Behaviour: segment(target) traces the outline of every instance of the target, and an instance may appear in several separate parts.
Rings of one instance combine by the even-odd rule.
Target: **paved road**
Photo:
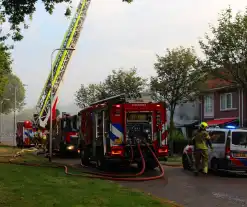
[[[138,188],[153,194],[159,197],[166,198],[187,207],[214,207],[219,206],[230,207],[240,207],[247,206],[247,178],[225,177],[218,177],[213,175],[206,177],[195,177],[189,172],[184,172],[181,168],[177,168],[165,167],[166,177],[166,183],[161,182],[159,181],[143,183],[135,183],[134,185],[131,183],[125,183],[126,186]]]
[[[204,177],[203,176],[195,177],[189,172],[185,172],[180,168],[164,167],[166,175],[165,174],[165,179],[161,180],[150,181],[144,182],[120,182],[124,186],[142,190],[146,192],[150,193],[156,196],[174,201],[183,206],[188,207],[216,207],[220,206],[229,207],[247,207],[247,178],[241,177],[222,177],[211,175]],[[60,160],[60,162],[72,164],[79,164],[79,160],[73,159],[67,160]]]

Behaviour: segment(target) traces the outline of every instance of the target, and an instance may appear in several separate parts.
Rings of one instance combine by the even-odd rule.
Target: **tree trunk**
[[[175,110],[175,106],[172,106],[171,104],[170,113],[170,122],[169,133],[170,141],[169,139],[170,148],[169,146],[172,157],[173,155],[174,147],[174,143],[172,137],[173,137],[173,133],[175,128],[174,122],[173,118],[174,119]]]
[[[171,136],[174,130],[174,126],[175,128],[174,123],[174,119],[173,121],[174,117],[174,110],[171,110],[170,115],[170,127],[169,132]]]

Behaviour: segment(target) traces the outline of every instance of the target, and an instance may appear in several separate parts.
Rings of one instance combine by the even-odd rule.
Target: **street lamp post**
[[[49,160],[51,163],[52,157],[52,110],[53,94],[53,64],[52,66],[53,62],[53,56],[56,51],[63,51],[67,50],[68,51],[72,51],[76,49],[72,48],[56,48],[58,49],[54,49],[51,54],[51,82],[50,80],[51,87],[50,104],[50,124],[49,141]]]
[[[0,144],[2,142],[2,138],[3,124],[2,116],[3,112],[3,102],[5,101],[9,101],[9,99],[4,99],[0,101]]]
[[[17,88],[15,85],[14,92],[14,126],[13,141],[13,148],[15,145],[15,139],[16,135],[15,137],[16,133],[16,103],[17,99],[16,101],[17,92]]]

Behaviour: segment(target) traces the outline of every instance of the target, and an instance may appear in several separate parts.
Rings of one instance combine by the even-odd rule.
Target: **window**
[[[211,142],[214,144],[224,144],[225,142],[225,137],[226,133],[223,131],[212,131],[211,133],[210,131]]]
[[[240,132],[232,132],[232,144],[235,145],[242,145],[246,146],[247,144],[247,132],[243,131],[243,132],[238,131]]]
[[[205,113],[212,113],[213,111],[213,99],[212,95],[208,95],[204,97],[204,109]]]
[[[232,93],[223,93],[225,94],[221,94],[220,97],[220,110],[225,110],[232,109]]]

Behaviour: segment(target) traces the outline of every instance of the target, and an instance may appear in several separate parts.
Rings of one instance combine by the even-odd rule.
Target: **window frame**
[[[206,94],[208,95],[204,95],[204,102],[203,100],[204,104],[203,109],[204,113],[204,117],[213,117],[214,115],[214,94]],[[208,110],[209,109],[211,110]]]
[[[220,96],[220,111],[225,111],[234,109],[233,108],[233,98],[232,93],[221,93]],[[227,96],[230,95],[231,99],[230,97],[231,103],[229,108],[227,105]],[[225,106],[226,107],[222,108],[222,102],[225,101]]]

